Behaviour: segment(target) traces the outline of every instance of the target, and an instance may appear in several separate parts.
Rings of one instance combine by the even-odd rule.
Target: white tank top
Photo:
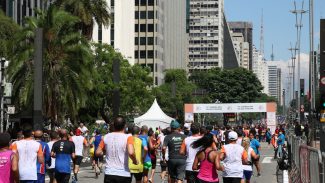
[[[127,143],[128,137],[132,136],[130,134],[116,133],[110,133],[106,135],[105,135],[103,140],[105,145],[106,151],[106,163],[105,174],[108,175],[113,175],[125,177],[129,177],[131,176],[130,171],[128,167],[128,160]]]
[[[74,142],[75,146],[75,152],[76,156],[82,156],[84,139],[86,139],[82,136],[73,136],[71,137],[73,142]]]
[[[193,163],[196,155],[197,153],[200,149],[200,148],[195,149],[191,147],[191,144],[195,141],[201,138],[201,136],[197,136],[195,137],[192,136],[185,138],[186,152],[187,157],[186,162],[186,170],[189,171],[193,171],[192,168]]]
[[[226,154],[223,162],[225,169],[225,170],[223,173],[223,177],[237,177],[242,178],[243,176],[242,156],[243,155],[244,149],[243,147],[237,144],[228,144],[223,146]]]

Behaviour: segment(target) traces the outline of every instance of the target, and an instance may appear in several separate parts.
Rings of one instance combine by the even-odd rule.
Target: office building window
[[[139,6],[139,0],[135,0],[135,6]]]
[[[153,50],[149,50],[147,54],[147,57],[150,58],[154,58],[154,51]]]
[[[148,6],[154,6],[154,0],[148,0]]]
[[[148,19],[154,19],[154,11],[148,11]]]
[[[137,37],[135,37],[135,45],[138,45],[139,43],[139,38]]]
[[[148,32],[154,32],[154,24],[148,24]]]
[[[135,24],[135,32],[139,32],[139,24]]]
[[[111,6],[114,6],[114,1],[116,0],[111,0]]]
[[[140,24],[140,32],[146,32],[146,24]]]
[[[139,11],[135,11],[135,19],[139,19]]]
[[[148,39],[148,43],[146,44],[150,45],[154,45],[154,39],[155,38],[151,37],[146,38]]]
[[[140,14],[140,19],[146,19],[147,18],[146,13],[148,12],[144,11],[141,11]]]
[[[146,45],[146,37],[140,37],[140,45]]]
[[[141,51],[140,52],[140,57],[141,59],[146,58],[146,52],[147,51],[143,50]]]
[[[140,5],[142,6],[146,6],[147,2],[146,1],[148,0],[140,0]]]
[[[136,60],[137,59],[139,58],[139,51],[136,51],[134,52],[135,56],[134,54]]]

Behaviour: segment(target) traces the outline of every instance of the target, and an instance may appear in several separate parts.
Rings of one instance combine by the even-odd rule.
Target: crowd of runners
[[[261,176],[260,155],[260,142],[264,141],[275,148],[275,158],[281,157],[282,149],[285,141],[284,130],[283,126],[278,126],[273,134],[269,128],[259,132],[261,126],[247,126],[225,127],[203,126],[195,122],[182,125],[174,119],[168,128],[164,129],[157,128],[153,129],[146,126],[136,126],[132,124],[127,124],[123,117],[117,117],[111,124],[109,133],[102,135],[99,129],[95,130],[91,138],[85,138],[89,130],[82,124],[75,130],[69,131],[62,129],[50,132],[50,142],[43,141],[44,137],[43,131],[39,130],[34,131],[30,126],[26,126],[19,135],[17,141],[12,142],[10,135],[6,133],[0,133],[0,183],[7,183],[19,182],[26,183],[44,183],[47,174],[51,183],[65,183],[78,181],[79,166],[83,161],[86,149],[91,149],[88,153],[92,159],[92,165],[97,179],[101,172],[104,172],[104,183],[131,183],[133,179],[138,183],[153,183],[157,165],[161,170],[161,182],[178,183],[185,181],[189,183],[217,183],[222,178],[224,183],[235,183],[250,182],[251,176]],[[254,166],[257,173],[253,175]]]

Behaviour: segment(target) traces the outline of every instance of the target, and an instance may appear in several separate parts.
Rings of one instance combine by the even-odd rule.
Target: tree
[[[0,32],[0,57],[8,58],[9,52],[12,48],[9,48],[10,44],[9,44],[14,36],[20,29],[19,25],[14,22],[10,17],[7,17],[0,9],[0,23],[1,27]]]
[[[108,10],[108,6],[106,0],[57,0],[54,4],[64,10],[80,18],[81,22],[79,22],[77,28],[82,31],[83,36],[84,35],[90,40],[92,36],[94,23],[95,21],[100,27],[101,25],[108,26],[110,22],[110,14]]]
[[[191,80],[197,84],[199,88],[204,89],[208,97],[209,102],[213,103],[218,100],[224,103],[236,103],[251,102],[255,101],[257,97],[259,97],[263,88],[260,82],[254,73],[243,68],[239,68],[228,70],[216,68],[206,71],[199,71],[192,73]]]
[[[124,59],[120,53],[116,52],[112,46],[105,44],[94,44],[95,54],[95,64],[96,72],[93,77],[95,87],[88,90],[89,99],[87,101],[87,105],[79,111],[80,118],[86,121],[96,120],[99,116],[104,119],[108,124],[109,118],[112,113],[113,90],[119,87],[121,101],[120,110],[120,114],[130,116],[145,112],[152,103],[153,97],[150,90],[149,90],[152,84],[152,79],[149,75],[149,68],[144,68],[139,65],[131,66],[126,59]],[[120,84],[117,85],[113,83],[113,60],[116,59],[120,62]]]
[[[51,6],[46,12],[39,12],[38,17],[30,17],[26,19],[26,26],[15,37],[14,46],[14,50],[10,57],[10,61],[8,69],[8,74],[10,79],[14,86],[13,91],[15,105],[21,110],[25,110],[31,107],[33,98],[34,50],[35,28],[43,28],[44,35],[43,42],[44,47],[43,64],[43,112],[45,116],[55,122],[62,120],[68,114],[70,118],[75,119],[79,108],[84,105],[87,97],[85,91],[93,86],[91,80],[93,71],[92,52],[86,39],[78,32],[74,29],[75,25],[80,22],[79,18],[71,15],[70,13],[63,11]]]
[[[164,112],[165,112],[170,115],[173,115],[173,117],[177,116],[181,119],[183,119],[184,113],[183,114],[184,108],[184,104],[187,103],[192,103],[194,100],[193,93],[196,88],[195,84],[192,83],[188,81],[186,72],[185,70],[177,69],[170,69],[172,70],[167,70],[165,73],[165,83],[153,89],[153,93],[154,95],[157,99]],[[175,85],[175,96],[173,96],[173,85]]]

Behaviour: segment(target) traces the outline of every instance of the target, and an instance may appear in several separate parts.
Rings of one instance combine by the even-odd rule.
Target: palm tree
[[[91,77],[93,68],[92,59],[92,52],[87,41],[80,33],[75,31],[75,25],[80,22],[79,18],[71,15],[70,13],[63,11],[52,6],[45,12],[40,12],[37,19],[30,17],[26,19],[26,25],[21,32],[16,35],[15,40],[15,49],[11,56],[7,74],[14,86],[13,93],[16,105],[22,110],[26,110],[32,105],[33,95],[33,90],[34,40],[36,28],[43,28],[44,34],[43,43],[44,47],[43,62],[43,114],[53,122],[62,120],[65,115],[69,115],[75,120],[78,109],[85,104],[86,96],[85,92],[92,84]]]
[[[90,40],[92,36],[94,23],[95,22],[99,25],[108,26],[110,22],[110,14],[106,0],[57,0],[54,4],[64,10],[80,18],[81,22],[78,24],[77,28],[82,31],[82,34],[86,36],[88,40]]]

